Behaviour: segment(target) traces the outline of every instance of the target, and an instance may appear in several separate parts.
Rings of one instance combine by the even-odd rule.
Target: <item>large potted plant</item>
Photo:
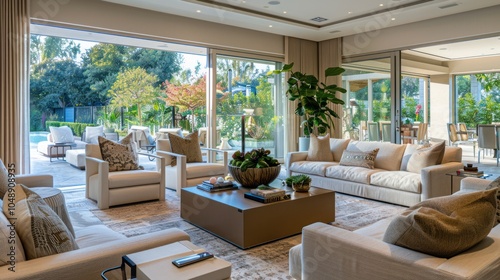
[[[328,84],[320,83],[317,77],[300,72],[295,72],[292,70],[294,63],[284,65],[282,69],[278,70],[270,71],[269,74],[273,74],[290,73],[290,77],[287,81],[288,87],[286,94],[289,100],[293,101],[297,100],[297,106],[295,110],[295,114],[304,118],[301,124],[303,131],[303,135],[308,138],[312,132],[316,135],[325,135],[329,129],[334,127],[333,119],[340,117],[335,111],[328,107],[329,104],[344,104],[343,100],[336,97],[336,92],[346,93],[345,89],[334,84]],[[346,69],[338,67],[330,67],[325,70],[325,78],[341,75]]]

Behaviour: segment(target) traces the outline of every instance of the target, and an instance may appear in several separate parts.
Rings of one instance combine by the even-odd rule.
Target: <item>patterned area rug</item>
[[[210,234],[184,221],[179,215],[180,201],[175,192],[167,190],[165,202],[149,202],[115,207],[105,210],[98,210],[95,203],[84,198],[84,190],[80,188],[63,190],[72,221],[75,228],[96,224],[104,224],[112,229],[129,237],[174,227],[180,228],[189,234],[193,243],[232,263],[232,279],[292,279],[288,274],[288,252],[290,248],[301,242],[301,234],[264,245],[246,250],[242,250],[229,243]],[[336,193],[336,221],[331,225],[350,230],[354,230],[399,213],[407,208],[401,206],[393,205]]]

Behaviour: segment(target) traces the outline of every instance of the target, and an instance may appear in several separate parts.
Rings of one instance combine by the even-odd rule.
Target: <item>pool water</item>
[[[48,132],[44,132],[42,131],[40,132],[30,132],[29,138],[30,142],[36,144],[42,141],[43,141],[47,140],[47,136]]]

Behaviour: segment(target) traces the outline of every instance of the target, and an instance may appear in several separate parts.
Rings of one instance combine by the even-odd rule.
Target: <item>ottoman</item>
[[[72,149],[66,151],[66,156],[65,158],[68,163],[74,167],[78,168],[82,170],[85,169],[85,149]]]

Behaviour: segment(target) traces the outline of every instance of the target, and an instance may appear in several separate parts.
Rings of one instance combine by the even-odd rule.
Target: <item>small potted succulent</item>
[[[308,175],[302,174],[300,175],[295,175],[288,177],[284,182],[288,185],[286,186],[291,186],[295,191],[300,192],[305,192],[309,191],[310,187],[311,179]]]
[[[230,173],[236,181],[244,187],[251,188],[255,188],[262,184],[266,185],[276,179],[280,172],[281,166],[277,159],[270,156],[270,151],[263,148],[255,149],[246,153],[243,153],[239,150],[234,153],[228,167]]]

